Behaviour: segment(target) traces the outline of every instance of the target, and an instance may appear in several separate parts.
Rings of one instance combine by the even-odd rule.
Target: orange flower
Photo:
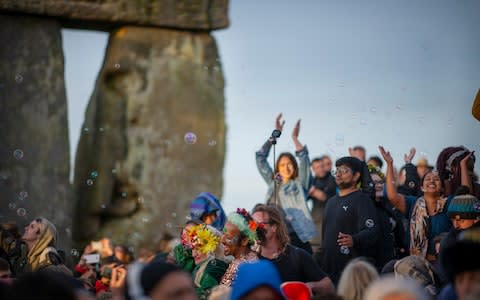
[[[257,225],[255,221],[254,220],[250,220],[248,226],[249,224],[249,228],[253,231],[255,231],[257,227]]]

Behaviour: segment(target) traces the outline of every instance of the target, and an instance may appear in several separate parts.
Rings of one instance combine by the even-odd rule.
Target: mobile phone
[[[87,264],[96,264],[100,262],[100,255],[98,254],[91,254],[87,255],[84,255],[83,258]]]

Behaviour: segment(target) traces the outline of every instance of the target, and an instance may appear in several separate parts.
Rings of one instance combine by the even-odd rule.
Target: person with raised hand
[[[274,135],[282,132],[285,122],[282,118],[282,114],[279,114],[276,119],[274,134],[264,144],[260,150],[256,152],[256,163],[260,174],[267,184],[269,188],[266,197],[266,203],[276,205],[282,212],[289,231],[290,239],[292,244],[305,250],[311,254],[312,250],[311,246],[309,242],[317,233],[316,228],[306,202],[311,183],[310,162],[307,147],[299,142],[299,137],[301,121],[298,120],[292,133],[292,139],[294,143],[296,152],[295,153],[299,161],[298,164],[294,155],[288,152],[281,153],[278,157],[273,170],[267,161],[272,145],[276,143],[277,136]]]

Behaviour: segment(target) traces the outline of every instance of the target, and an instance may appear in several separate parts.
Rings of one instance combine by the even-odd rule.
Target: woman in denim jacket
[[[307,147],[301,144],[298,139],[300,128],[300,120],[298,120],[292,134],[292,138],[296,148],[295,153],[299,161],[299,165],[291,153],[281,153],[278,158],[275,165],[275,171],[273,171],[267,160],[271,147],[275,139],[271,138],[267,140],[260,150],[256,152],[256,161],[257,167],[261,175],[269,187],[266,197],[267,204],[272,204],[278,206],[284,214],[284,218],[288,228],[291,241],[291,244],[312,253],[312,249],[309,242],[317,233],[316,228],[306,203],[308,189],[309,191],[311,181],[310,164]],[[283,114],[279,114],[276,120],[276,129],[281,132],[285,122],[281,120]]]

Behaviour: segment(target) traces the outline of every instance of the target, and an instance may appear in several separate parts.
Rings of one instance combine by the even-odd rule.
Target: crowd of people
[[[442,150],[434,167],[424,158],[413,164],[416,152],[413,147],[404,157],[404,165],[397,171],[390,151],[379,145],[380,156],[367,157],[363,146],[349,148],[349,156],[337,159],[334,164],[326,154],[310,161],[308,147],[299,141],[300,121],[295,124],[292,137],[296,153],[280,153],[272,168],[268,161],[270,152],[285,124],[280,113],[275,122],[275,132],[255,154],[258,171],[268,186],[265,200],[251,208],[240,208],[226,215],[217,197],[207,192],[201,193],[192,200],[189,209],[190,217],[177,236],[165,240],[161,251],[134,255],[127,246],[114,244],[108,237],[88,243],[76,264],[69,267],[62,252],[56,249],[57,233],[54,224],[42,217],[33,220],[20,235],[15,224],[2,224],[0,231],[0,299],[91,299],[138,300],[182,299],[287,300],[314,299],[374,300],[413,299],[480,299],[480,185],[474,170],[475,157],[473,152],[463,147],[448,147]]]

